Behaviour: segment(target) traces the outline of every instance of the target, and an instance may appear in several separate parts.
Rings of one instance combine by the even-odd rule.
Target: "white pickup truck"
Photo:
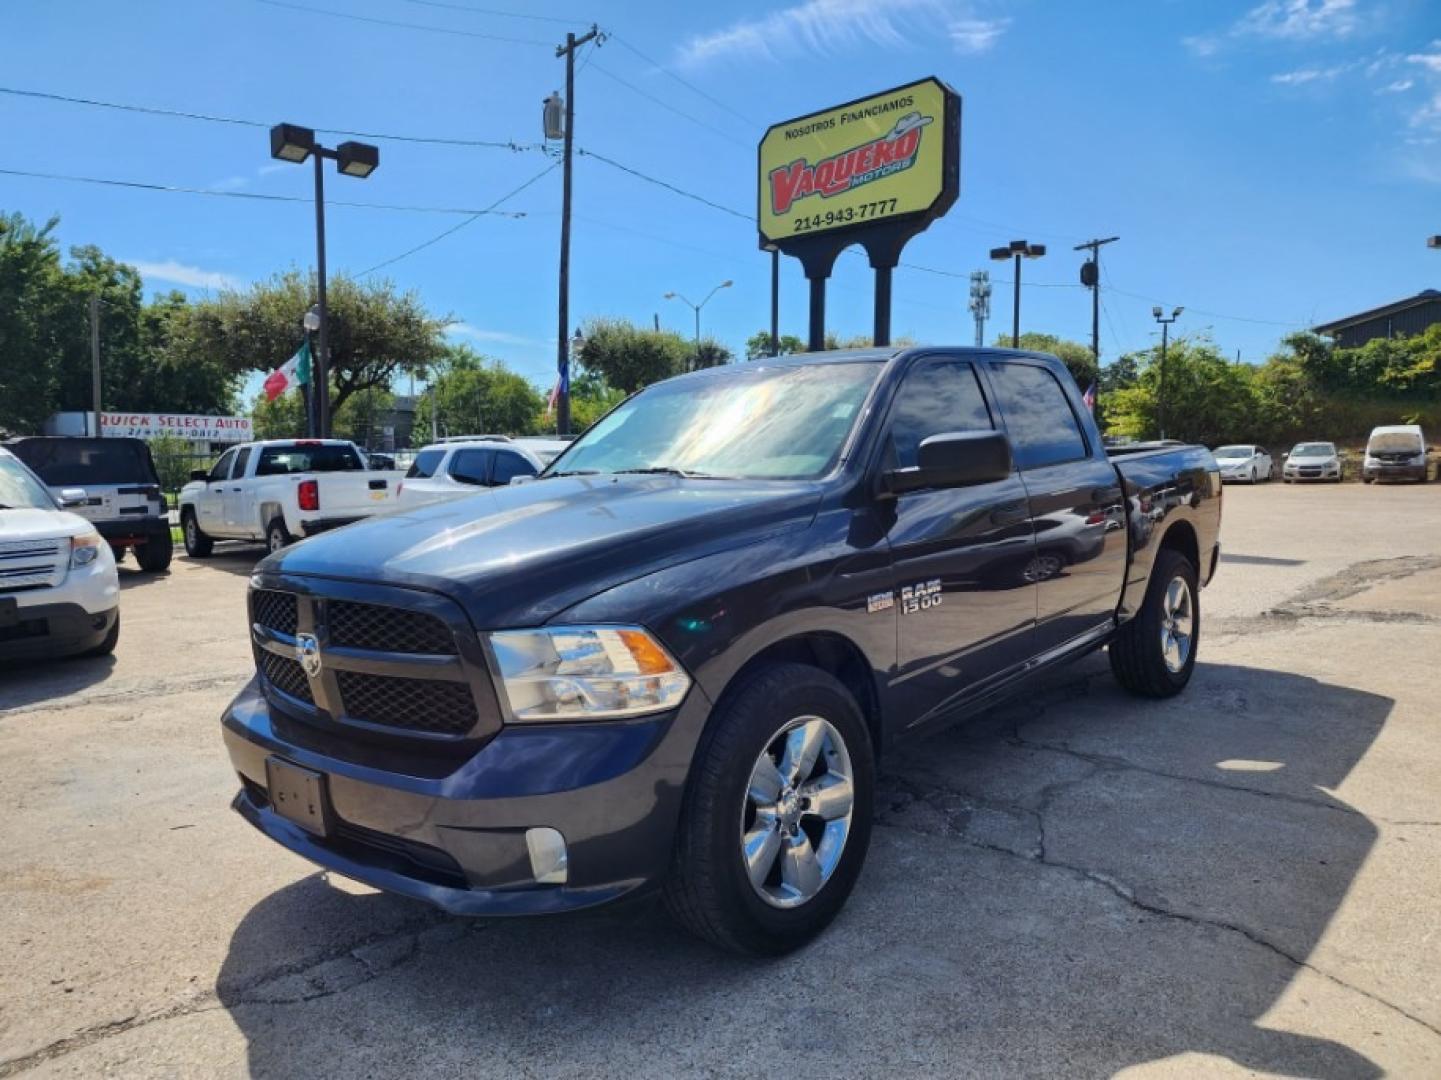
[[[269,551],[277,551],[296,540],[392,509],[397,473],[369,470],[364,454],[351,442],[340,440],[298,439],[246,443],[228,450],[208,472],[198,470],[180,493],[180,522],[187,555],[200,559],[209,555],[215,540],[264,540]]]

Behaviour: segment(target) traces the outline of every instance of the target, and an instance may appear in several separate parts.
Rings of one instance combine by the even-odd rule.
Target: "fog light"
[[[565,841],[561,833],[552,828],[537,827],[526,830],[526,840],[533,876],[538,884],[565,884],[568,876],[568,855]]]

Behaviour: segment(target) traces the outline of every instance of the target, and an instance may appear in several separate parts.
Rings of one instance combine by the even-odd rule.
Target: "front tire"
[[[173,541],[167,527],[166,532],[158,534],[136,549],[136,556],[139,567],[146,572],[157,573],[166,571],[170,566],[173,556]]]
[[[757,956],[778,956],[804,945],[824,929],[840,911],[859,876],[870,838],[876,768],[869,733],[854,698],[834,676],[808,665],[785,663],[763,668],[727,697],[712,719],[695,759],[664,895],[668,910],[682,927],[726,950]]]
[[[194,510],[187,510],[182,515],[182,533],[185,550],[188,557],[200,559],[208,557],[213,549],[213,540],[200,529]]]
[[[1131,693],[1148,698],[1166,698],[1180,693],[1190,681],[1196,662],[1201,626],[1197,570],[1183,554],[1169,548],[1158,552],[1141,610],[1119,630],[1108,649],[1111,669],[1118,682]]]

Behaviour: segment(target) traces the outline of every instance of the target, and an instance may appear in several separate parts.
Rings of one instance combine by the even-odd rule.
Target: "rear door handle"
[[[1017,524],[1028,520],[1030,515],[1027,505],[1023,502],[999,505],[990,512],[990,521],[997,526]]]
[[[370,490],[382,490],[386,489],[388,481],[381,479],[383,480],[373,480],[369,481],[368,486]]]

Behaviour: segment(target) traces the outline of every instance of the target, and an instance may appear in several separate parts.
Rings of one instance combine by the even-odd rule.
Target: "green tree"
[[[196,454],[193,444],[186,440],[173,436],[160,436],[147,441],[163,491],[171,493],[178,491],[189,479],[190,472],[197,469],[208,467],[210,461]]]
[[[599,418],[626,399],[627,395],[624,391],[610,387],[597,373],[586,371],[571,380],[571,412],[572,432],[583,432],[596,422]],[[537,420],[537,431],[555,431],[556,420],[553,413],[544,412]]]
[[[415,422],[418,430],[429,432],[431,425],[431,412],[434,407],[437,427],[442,435],[471,434],[530,434],[537,430],[538,415],[544,407],[544,399],[537,389],[498,360],[483,356],[465,345],[450,345],[439,365],[440,372],[432,382],[433,392],[424,394],[418,403]]]
[[[1208,338],[1176,338],[1167,350],[1165,372],[1165,436],[1210,445],[1231,441],[1253,441],[1263,415],[1255,367],[1228,361]],[[1114,391],[1106,401],[1108,430],[1114,434],[1154,439],[1160,433],[1160,351],[1157,347],[1140,355],[1138,378],[1133,385]]]
[[[1094,357],[1089,346],[1050,334],[1035,332],[1027,332],[1020,335],[1018,347],[1024,350],[1046,353],[1056,356],[1064,363],[1079,387],[1084,390],[1097,379],[1098,371]],[[1010,347],[1010,336],[1006,335],[996,340],[996,347]]]
[[[441,331],[453,320],[428,313],[415,293],[399,293],[390,282],[364,283],[339,275],[328,282],[331,409],[336,416],[351,395],[368,389],[385,390],[403,373],[422,373],[444,356],[446,347]],[[293,354],[302,340],[301,320],[313,301],[313,281],[297,271],[286,272],[241,291],[229,291],[195,304],[169,348],[176,363],[202,363],[213,357],[229,371],[239,374],[275,369]]]
[[[693,352],[690,341],[673,332],[642,329],[623,319],[599,318],[589,321],[584,328],[585,342],[576,359],[582,370],[599,374],[608,386],[630,394],[648,385],[685,371]]]
[[[745,357],[747,361],[770,357],[770,335],[768,330],[760,330],[747,339],[745,347]],[[803,340],[793,335],[780,335],[778,339],[778,355],[789,355],[805,351],[805,344]]]
[[[733,361],[734,355],[728,347],[713,338],[703,338],[699,343],[698,348],[693,345],[690,365],[693,370],[703,369],[726,364]]]
[[[0,387],[0,432],[31,433],[38,431],[42,422],[55,408],[55,357],[61,352],[63,335],[60,321],[70,318],[58,244],[54,236],[59,218],[52,218],[44,226],[36,226],[20,214],[0,215]]]

